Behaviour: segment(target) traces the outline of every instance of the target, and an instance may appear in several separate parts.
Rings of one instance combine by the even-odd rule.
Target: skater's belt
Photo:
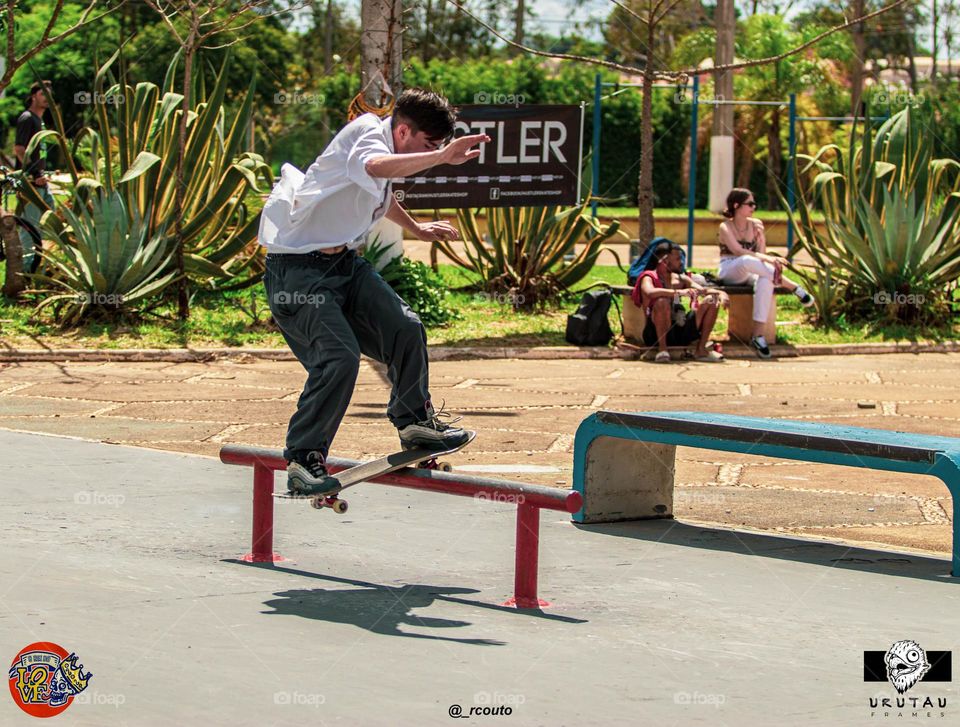
[[[309,265],[322,264],[326,265],[334,256],[348,252],[346,245],[342,245],[337,247],[320,250],[302,254],[281,254],[275,253],[267,255],[267,262],[274,263],[281,263],[295,265]]]

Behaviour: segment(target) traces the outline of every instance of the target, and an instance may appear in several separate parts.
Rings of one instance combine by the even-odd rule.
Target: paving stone
[[[535,392],[472,387],[468,388],[452,390],[447,398],[446,405],[451,410],[455,409],[459,412],[465,409],[475,408],[496,409],[511,409],[530,406],[552,406],[589,405],[596,396],[591,393],[568,393],[560,397],[554,392]]]
[[[790,384],[757,384],[752,387],[754,395],[780,399],[803,398],[859,400],[890,401],[910,401],[945,398],[952,399],[960,395],[960,389],[954,386],[938,386],[915,384],[898,384],[868,383],[864,382],[843,384],[829,383],[822,383],[815,386]]]
[[[95,418],[41,418],[9,417],[2,420],[3,428],[67,435],[102,440],[131,442],[168,441],[194,441],[213,436],[223,429],[221,425],[215,424],[152,422],[99,416]]]
[[[157,403],[141,402],[125,404],[110,411],[110,415],[159,421],[166,420],[201,420],[228,424],[287,423],[297,407],[295,401],[262,400],[256,401],[216,401],[178,402],[174,407],[167,403]],[[0,406],[4,398],[0,396]]]
[[[264,399],[279,398],[295,390],[286,391],[274,389],[235,388],[199,383],[159,383],[148,386],[140,384],[111,384],[107,382],[74,383],[50,383],[43,386],[43,394],[48,397],[124,402],[151,401],[193,401],[197,400]]]
[[[728,362],[722,365],[691,367],[680,377],[684,381],[702,383],[769,384],[835,384],[841,382],[860,383],[864,382],[864,374],[858,371],[838,371],[827,369],[807,369],[802,367],[788,366],[742,368],[729,366]]]
[[[220,442],[206,441],[204,442],[173,442],[161,444],[143,443],[139,443],[135,446],[157,450],[179,452],[204,456],[214,458],[219,460],[219,454],[220,448],[224,445]]]
[[[760,487],[777,487],[798,490],[829,490],[874,495],[883,502],[890,498],[906,498],[917,497],[940,498],[949,497],[949,492],[941,480],[935,477],[874,470],[863,468],[798,462],[794,463],[779,463],[774,466],[748,466],[743,469],[739,482],[744,485]]]
[[[896,548],[911,548],[949,555],[952,551],[952,525],[906,525],[905,526],[876,528],[859,527],[837,528],[798,529],[790,531],[805,536],[820,537],[840,539],[859,544],[874,544]],[[897,554],[881,555],[876,558],[897,558]]]
[[[771,528],[797,528],[814,525],[833,526],[850,524],[863,526],[875,523],[896,522],[915,524],[926,522],[917,504],[911,500],[890,498],[882,502],[869,495],[828,494],[797,490],[771,490],[737,487],[693,488],[680,487],[675,498],[674,516],[681,519],[693,519],[703,522],[721,522],[736,526]]]
[[[79,363],[83,368],[77,372],[90,377],[95,377],[108,380],[112,379],[134,381],[169,380],[176,381],[211,372],[209,371],[217,366],[198,362],[142,362],[138,363],[128,362]],[[69,371],[70,364],[65,364]]]
[[[5,395],[0,397],[0,417],[7,417],[11,416],[20,417],[28,416],[41,417],[63,417],[88,416],[92,413],[105,407],[103,402],[74,401],[67,401],[55,399],[49,399],[27,396]]]
[[[960,422],[947,419],[906,416],[889,416],[884,418],[882,428],[938,436],[956,437],[960,436]]]
[[[675,482],[680,486],[687,484],[716,483],[719,472],[719,465],[707,464],[699,462],[687,461],[678,459],[676,462],[675,477]]]
[[[929,403],[901,403],[897,405],[897,412],[906,415],[938,417],[948,419],[952,419],[960,421],[960,400],[941,400]],[[960,431],[960,425],[956,428]]]

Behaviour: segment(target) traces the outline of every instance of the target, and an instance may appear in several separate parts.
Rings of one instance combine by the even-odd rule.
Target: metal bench
[[[574,489],[583,495],[583,508],[573,515],[574,522],[589,523],[672,517],[676,446],[682,446],[897,472],[930,475],[942,479],[953,498],[953,540],[952,575],[960,577],[960,536],[956,519],[960,511],[960,439],[955,438],[819,423],[683,411],[629,413],[602,411],[588,417],[579,425],[574,442]]]
[[[517,504],[517,512],[514,597],[502,604],[524,608],[548,607],[548,602],[537,598],[540,509],[549,509],[572,513],[580,509],[582,503],[579,492],[502,480],[411,468],[404,468],[371,480],[372,483],[468,497],[495,502]],[[274,497],[274,471],[285,471],[288,465],[280,450],[240,445],[227,445],[220,449],[220,460],[226,464],[253,466],[252,549],[243,559],[252,562],[272,562],[283,559],[273,551]],[[332,474],[362,464],[358,461],[329,457],[325,465]],[[313,516],[321,516],[312,510]]]

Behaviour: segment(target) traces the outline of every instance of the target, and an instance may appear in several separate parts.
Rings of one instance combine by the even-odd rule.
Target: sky
[[[569,24],[568,16],[574,0],[527,0],[528,7],[532,8],[539,18],[528,25],[527,31],[538,30],[547,33],[559,35],[564,26]],[[584,0],[582,8],[577,15],[582,18],[592,16],[600,19],[606,16],[614,6],[609,0]],[[359,18],[360,0],[349,0],[348,5],[354,18]],[[302,29],[307,18],[305,13],[300,13],[301,21],[294,23],[294,28]],[[589,37],[595,40],[600,40],[600,33],[595,29]]]
[[[569,22],[568,18],[572,4],[569,0],[531,0],[530,5],[538,17],[528,27],[528,32],[534,27],[538,26],[543,32],[558,35]],[[608,0],[587,0],[582,5],[582,10],[577,11],[577,17],[583,19],[589,17],[600,19],[606,18],[615,6]],[[599,40],[601,36],[597,27],[593,24],[591,34],[587,37],[592,40]]]

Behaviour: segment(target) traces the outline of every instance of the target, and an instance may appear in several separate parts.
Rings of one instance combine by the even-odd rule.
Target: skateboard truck
[[[454,469],[451,463],[444,461],[440,461],[435,457],[434,457],[419,461],[415,466],[418,469],[438,470],[445,472],[450,472]]]
[[[342,514],[346,512],[348,508],[348,502],[339,498],[334,494],[314,497],[311,501],[311,506],[316,509],[321,509],[326,507],[331,509],[338,514]]]

